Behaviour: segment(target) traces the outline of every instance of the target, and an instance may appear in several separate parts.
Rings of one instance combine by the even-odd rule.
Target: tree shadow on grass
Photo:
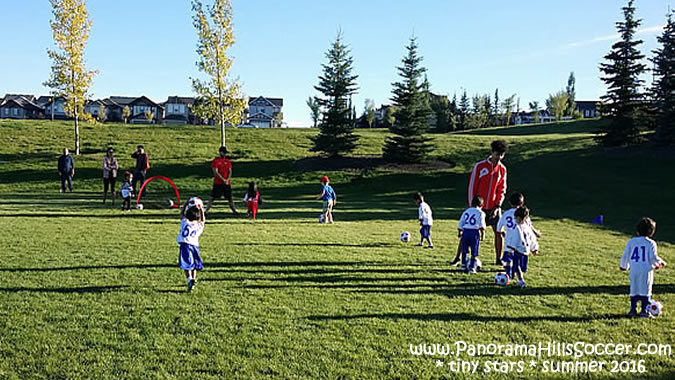
[[[274,242],[264,243],[253,242],[249,243],[231,243],[227,245],[242,246],[260,246],[283,247],[341,247],[364,248],[374,248],[391,247],[397,245],[392,243],[368,243],[358,244],[338,243],[334,242],[328,243],[288,243]]]
[[[74,294],[99,293],[105,293],[118,291],[127,288],[127,286],[90,286],[86,287],[57,288],[45,288],[23,287],[0,288],[0,292],[15,293],[25,292],[40,293],[51,293]]]
[[[625,314],[605,314],[586,316],[563,316],[559,315],[549,316],[518,316],[514,317],[506,316],[490,316],[465,313],[430,313],[426,314],[420,313],[384,313],[378,314],[375,313],[371,314],[339,315],[313,315],[306,318],[310,320],[322,322],[329,321],[345,321],[363,319],[413,320],[426,321],[473,322],[512,322],[516,323],[545,321],[566,323],[569,322],[577,322],[581,323],[602,320],[617,320],[630,318]]]

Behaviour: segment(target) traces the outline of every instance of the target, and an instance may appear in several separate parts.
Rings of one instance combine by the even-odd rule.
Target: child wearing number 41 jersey
[[[486,225],[485,214],[482,210],[484,202],[481,196],[475,196],[472,200],[471,207],[464,211],[460,218],[458,226],[458,236],[461,240],[460,241],[462,257],[462,270],[472,274],[477,273],[477,264],[476,259],[479,255],[479,248],[480,240],[484,240],[484,233]],[[471,250],[471,260],[467,257],[469,249]]]
[[[199,242],[199,237],[203,232],[205,221],[205,215],[201,203],[197,204],[192,204],[188,201],[181,211],[181,229],[177,237],[177,242],[180,246],[179,253],[179,264],[181,269],[185,271],[187,282],[187,290],[189,293],[196,284],[196,272],[203,269],[203,263],[200,255]]]
[[[638,301],[641,301],[641,312],[638,316],[648,318],[652,316],[645,311],[647,306],[651,300],[654,271],[666,265],[664,261],[657,255],[657,246],[654,240],[651,239],[656,229],[656,225],[655,221],[647,217],[643,217],[639,221],[636,227],[637,232],[639,236],[631,239],[626,246],[619,264],[621,271],[629,270],[630,286],[630,294],[631,308],[629,313],[630,317],[638,315],[636,309]]]

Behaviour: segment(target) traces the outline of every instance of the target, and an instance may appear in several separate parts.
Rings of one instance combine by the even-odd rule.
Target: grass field
[[[185,293],[184,276],[177,266],[178,211],[168,209],[125,212],[101,204],[101,166],[104,148],[112,143],[123,168],[130,169],[136,143],[144,143],[151,159],[151,172],[174,179],[183,196],[207,197],[211,184],[209,161],[216,155],[219,131],[211,127],[102,125],[82,128],[83,154],[76,159],[75,193],[60,194],[55,164],[61,147],[72,146],[72,125],[60,122],[0,121],[0,219],[5,236],[0,241],[3,257],[0,267],[0,378],[304,378],[571,378],[675,378],[674,356],[589,356],[579,360],[644,360],[646,373],[610,373],[608,368],[598,374],[542,374],[543,360],[574,360],[570,358],[540,358],[538,368],[529,367],[531,357],[498,355],[477,357],[415,356],[409,345],[463,342],[476,344],[562,342],[675,344],[675,281],[670,267],[656,273],[654,294],[665,305],[666,313],[655,320],[625,319],[628,308],[628,275],[618,271],[618,261],[638,217],[646,214],[656,219],[660,257],[675,264],[675,177],[669,174],[675,162],[675,152],[659,148],[600,149],[592,143],[597,121],[493,129],[434,136],[438,159],[455,164],[451,169],[414,171],[374,168],[323,172],[299,170],[294,161],[307,157],[313,130],[228,130],[228,147],[233,153],[235,200],[241,200],[248,180],[257,180],[266,202],[256,222],[231,216],[222,200],[210,215],[201,243],[206,269],[199,274],[200,285],[190,294]],[[493,286],[495,267],[487,264],[484,272],[469,277],[448,266],[457,244],[456,221],[465,206],[470,165],[487,156],[491,140],[503,137],[511,144],[507,159],[509,191],[523,191],[537,228],[543,232],[541,255],[531,260],[527,289]],[[434,209],[435,224],[432,233],[437,250],[425,250],[398,242],[399,232],[409,230],[417,238],[416,208],[410,193],[420,190]],[[436,362],[458,360],[480,360],[480,372],[487,361],[525,361],[524,373],[453,374],[447,366],[437,367]],[[327,173],[339,197],[334,226],[318,225],[318,177]],[[360,131],[362,145],[354,156],[363,158],[380,154],[386,130]],[[482,246],[483,262],[493,263],[492,236],[489,232]],[[605,226],[592,225],[588,222],[597,215],[604,214]]]

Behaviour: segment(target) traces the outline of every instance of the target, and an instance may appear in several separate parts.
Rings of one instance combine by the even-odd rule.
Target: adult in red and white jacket
[[[486,215],[486,225],[491,226],[494,232],[495,250],[496,256],[495,265],[501,265],[501,261],[503,244],[503,238],[496,228],[498,222],[501,216],[501,205],[505,198],[506,190],[507,173],[506,168],[501,162],[506,154],[507,148],[506,142],[502,140],[496,140],[491,143],[491,155],[486,159],[475,164],[471,173],[468,189],[468,203],[470,207],[473,198],[478,195],[483,198],[485,203],[483,209]],[[459,255],[461,247],[458,247],[458,253],[453,264],[459,263]]]

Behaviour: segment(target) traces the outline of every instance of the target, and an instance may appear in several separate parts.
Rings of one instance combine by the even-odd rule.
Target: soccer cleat
[[[469,271],[467,272],[470,274],[477,274],[477,272],[475,268],[473,269],[472,269]]]
[[[193,280],[189,279],[188,278],[187,285],[187,292],[191,292],[192,288],[193,288],[194,284]]]
[[[518,281],[518,286],[522,288],[525,288],[526,287],[526,283],[522,280]]]
[[[423,243],[420,243],[415,246],[419,247],[423,247]]]
[[[635,310],[631,310],[628,314],[629,317],[635,317],[637,316],[637,312]]]
[[[654,318],[654,316],[646,312],[641,312],[639,315],[640,318],[645,318],[650,319]]]
[[[434,247],[435,246],[431,245],[424,248],[433,249]]]
[[[456,259],[449,263],[451,264],[448,265],[453,266],[457,266],[461,265],[460,260],[461,259]]]

